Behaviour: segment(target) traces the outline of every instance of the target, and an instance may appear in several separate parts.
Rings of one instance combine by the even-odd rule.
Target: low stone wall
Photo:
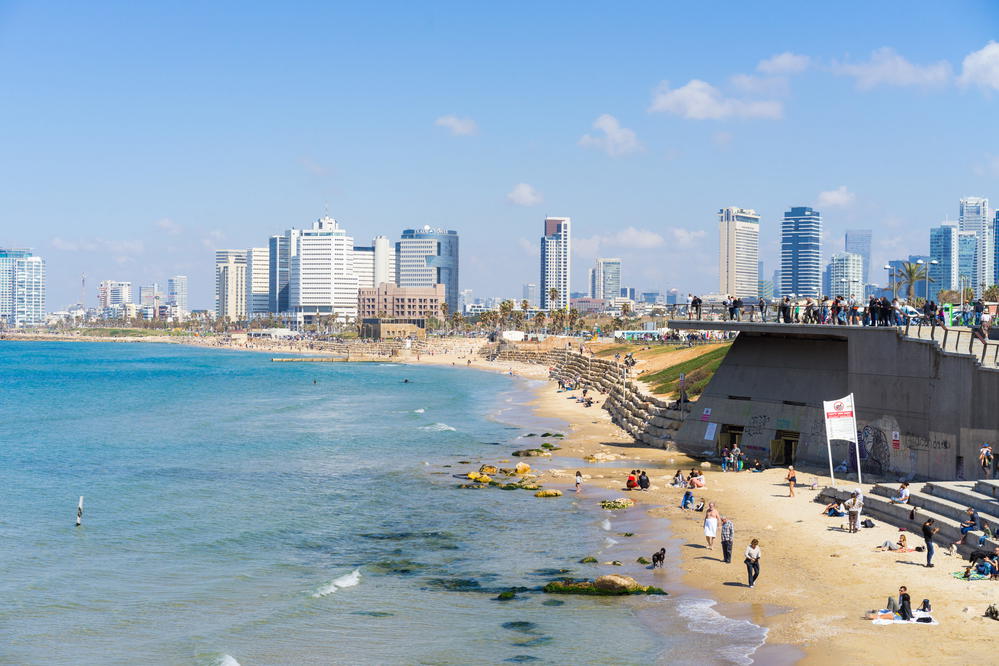
[[[589,386],[608,397],[602,407],[610,413],[613,422],[639,441],[658,448],[670,448],[676,433],[687,413],[671,408],[668,401],[649,394],[636,382],[628,378],[624,366],[610,360],[601,359],[567,350],[550,351],[546,352],[522,351],[509,346],[500,347],[489,345],[481,348],[479,354],[493,360],[547,365],[552,378],[583,387]]]

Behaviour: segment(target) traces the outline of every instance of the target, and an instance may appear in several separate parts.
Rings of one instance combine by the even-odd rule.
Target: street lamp
[[[883,268],[889,272],[888,276],[889,282],[893,292],[893,299],[897,298],[897,285],[894,274],[890,272],[894,269],[890,264],[886,264]]]

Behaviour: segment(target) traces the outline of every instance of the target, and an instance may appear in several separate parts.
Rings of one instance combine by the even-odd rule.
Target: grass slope
[[[697,357],[663,369],[650,375],[641,377],[642,381],[648,384],[656,394],[677,394],[680,374],[686,374],[686,388],[688,396],[696,396],[701,393],[723,360],[732,344],[726,344],[715,348]]]

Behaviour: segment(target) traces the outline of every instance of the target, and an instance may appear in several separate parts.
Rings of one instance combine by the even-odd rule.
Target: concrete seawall
[[[481,348],[480,355],[501,362],[505,361],[537,364],[549,367],[554,378],[592,388],[607,396],[603,408],[608,411],[615,423],[638,441],[659,448],[671,448],[674,438],[686,415],[683,411],[671,408],[668,401],[648,393],[636,382],[625,375],[624,366],[609,360],[600,359],[566,350],[541,352],[520,350],[508,348],[500,349],[493,345]]]

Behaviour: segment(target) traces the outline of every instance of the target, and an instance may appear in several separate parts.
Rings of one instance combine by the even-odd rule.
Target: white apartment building
[[[146,307],[151,307],[156,305],[156,298],[160,293],[158,284],[155,283],[147,286],[140,286],[139,292],[140,296],[139,305]]]
[[[25,249],[0,249],[0,327],[5,326],[16,327],[41,325],[45,323],[45,294],[46,280],[44,260]]]
[[[270,261],[269,247],[259,247],[246,250],[246,313],[248,318],[264,316],[269,312],[269,283]]]
[[[829,268],[829,291],[828,296],[832,297],[837,296],[848,297],[853,296],[859,299],[864,299],[864,262],[862,254],[843,252],[833,256]]]
[[[322,316],[334,316],[339,319],[352,319],[356,317],[358,298],[358,280],[354,265],[354,239],[331,217],[325,215],[309,229],[300,230],[297,234],[295,250],[290,258],[289,295],[289,308],[299,325],[309,323]]]
[[[620,297],[621,287],[621,258],[597,258],[595,266],[589,271],[590,285],[589,289],[591,298],[611,300]]]
[[[729,207],[718,210],[720,249],[719,276],[719,289],[721,293],[744,299],[757,299],[759,292],[758,262],[759,250],[759,223],[760,217],[755,210],[735,207]]]
[[[354,267],[358,281],[358,288],[375,288],[384,283],[396,284],[396,252],[395,247],[386,236],[376,236],[373,240],[371,246],[354,246]]]
[[[959,212],[959,231],[964,232],[974,232],[977,237],[977,247],[975,261],[975,271],[973,288],[976,296],[980,296],[984,289],[993,284],[994,248],[993,232],[989,217],[989,202],[988,198],[972,197],[968,197],[960,199]]]
[[[123,281],[103,281],[98,284],[98,307],[103,310],[114,306],[127,304],[132,302],[131,282]]]
[[[215,311],[217,317],[226,318],[231,321],[243,321],[246,317],[246,270],[247,250],[227,249],[229,250],[216,250],[215,262],[216,268]]]
[[[544,222],[544,233],[540,242],[540,294],[541,308],[547,310],[568,309],[570,300],[571,256],[571,217],[547,217]],[[556,292],[554,300],[552,296],[552,289]]]

